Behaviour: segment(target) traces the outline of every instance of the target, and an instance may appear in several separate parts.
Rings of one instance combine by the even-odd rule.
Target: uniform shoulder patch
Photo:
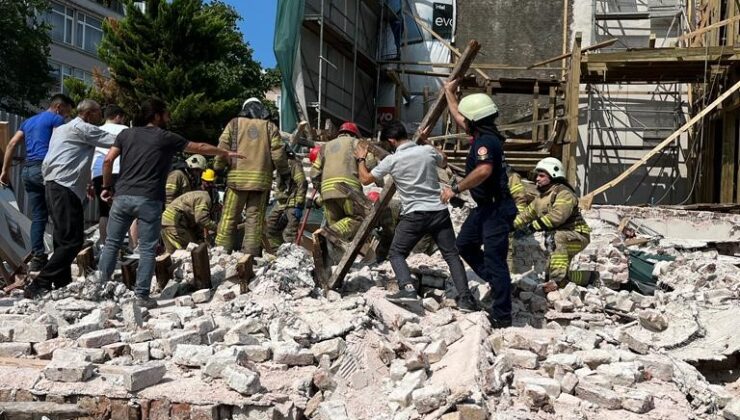
[[[484,146],[481,147],[477,149],[477,154],[480,156],[487,155],[488,153],[488,149]]]

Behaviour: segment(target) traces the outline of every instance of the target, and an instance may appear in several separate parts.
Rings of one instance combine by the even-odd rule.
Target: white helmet
[[[535,171],[543,171],[547,173],[552,179],[559,178],[564,178],[565,174],[563,170],[563,166],[562,162],[558,159],[553,157],[548,157],[539,161],[536,166]]]
[[[260,105],[262,105],[262,102],[258,99],[254,97],[252,97],[248,99],[243,103],[242,108],[243,109],[250,103],[256,103]]]
[[[467,119],[471,121],[478,121],[484,118],[495,114],[498,112],[498,108],[490,96],[484,93],[475,93],[477,94],[472,94],[465,97],[460,101],[458,108],[460,113]]]
[[[203,156],[198,154],[193,154],[195,155],[190,156],[186,161],[187,166],[191,169],[196,169],[205,170],[207,164],[206,160]]]

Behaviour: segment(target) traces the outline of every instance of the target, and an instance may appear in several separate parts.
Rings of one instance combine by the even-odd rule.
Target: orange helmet
[[[343,132],[352,134],[356,137],[360,138],[362,135],[359,129],[355,123],[351,122],[345,122],[340,126],[339,130],[339,134],[343,133]]]
[[[380,198],[380,194],[376,191],[372,191],[368,193],[367,194],[367,198],[371,200],[373,203],[378,202]]]
[[[321,147],[317,145],[310,149],[309,156],[309,158],[311,163],[314,163],[317,158],[321,148]]]

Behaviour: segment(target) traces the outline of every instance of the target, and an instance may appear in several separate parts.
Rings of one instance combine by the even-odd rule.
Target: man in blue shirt
[[[355,151],[360,181],[365,185],[382,180],[384,176],[390,174],[397,186],[402,205],[400,220],[395,230],[388,257],[397,279],[400,292],[386,297],[390,302],[399,303],[418,300],[418,295],[411,281],[411,275],[406,259],[417,244],[428,233],[437,245],[450,270],[451,276],[458,294],[457,304],[459,309],[467,312],[476,311],[478,307],[469,289],[465,270],[455,243],[455,235],[447,204],[440,202],[440,185],[437,168],[446,166],[446,157],[430,145],[419,145],[409,140],[404,126],[398,121],[393,121],[384,126],[381,132],[381,139],[390,143],[396,153],[385,158],[370,172],[366,165],[367,143],[360,143]]]
[[[517,210],[508,187],[508,180],[503,149],[504,138],[497,130],[495,120],[498,116],[498,108],[487,94],[474,94],[466,96],[458,105],[456,90],[460,79],[445,84],[445,92],[450,113],[461,128],[474,137],[466,163],[466,177],[453,188],[446,188],[442,191],[441,200],[446,203],[453,197],[463,191],[468,190],[477,205],[471,212],[462,227],[457,240],[457,245],[461,255],[479,277],[489,282],[493,292],[493,305],[489,316],[494,328],[501,328],[511,326],[511,279],[507,264],[508,238]]]
[[[22,177],[31,210],[32,223],[30,232],[32,252],[32,258],[29,265],[29,271],[40,271],[47,262],[44,244],[44,235],[48,214],[43,178],[41,170],[41,165],[49,149],[49,144],[53,130],[63,124],[75,103],[68,96],[61,94],[57,94],[51,97],[51,103],[48,109],[24,121],[11,140],[5,152],[0,180],[5,185],[10,185],[12,162],[16,146],[25,141],[26,149],[26,154],[24,166],[22,170]]]

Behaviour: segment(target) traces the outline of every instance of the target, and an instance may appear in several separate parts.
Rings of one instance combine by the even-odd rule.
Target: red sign
[[[377,112],[378,124],[384,124],[394,119],[395,115],[395,107],[378,107]]]

